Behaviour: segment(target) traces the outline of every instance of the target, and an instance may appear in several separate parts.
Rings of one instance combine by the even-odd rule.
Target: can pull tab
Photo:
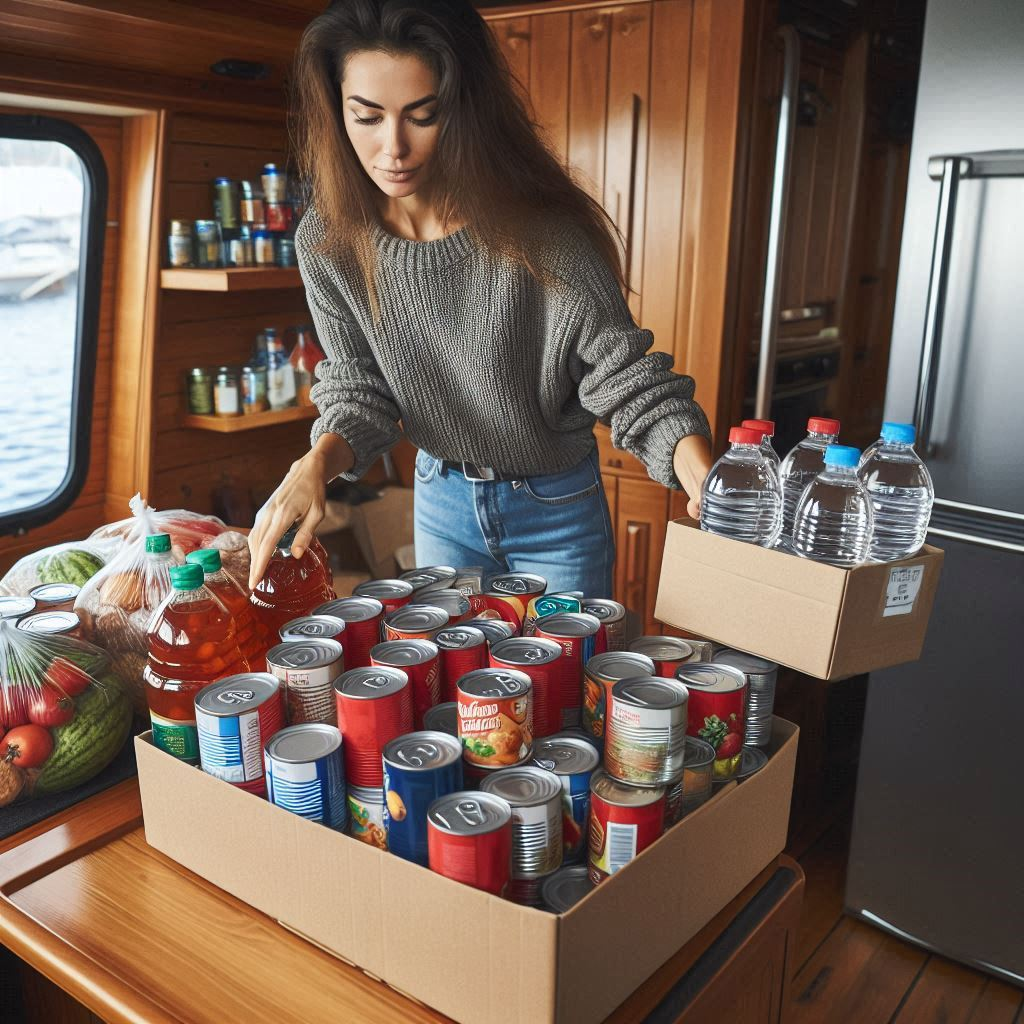
[[[458,803],[454,809],[466,824],[473,826],[479,826],[485,824],[485,817],[483,809],[477,801],[473,800],[463,800]]]

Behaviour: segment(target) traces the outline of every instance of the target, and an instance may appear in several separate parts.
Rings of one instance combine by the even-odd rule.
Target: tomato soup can
[[[345,621],[339,617],[330,615],[312,614],[291,620],[283,625],[278,632],[281,642],[293,642],[313,638],[334,640],[345,646],[345,640],[344,635],[346,627]]]
[[[247,791],[261,795],[266,793],[266,785],[263,752],[268,741],[285,725],[283,696],[280,682],[273,674],[252,672],[229,676],[201,689],[195,696],[195,705],[200,763],[203,771]]]
[[[432,639],[439,630],[445,628],[449,622],[448,612],[438,607],[424,604],[409,604],[391,613],[384,617],[382,635],[385,640],[424,639]]]
[[[550,772],[533,766],[522,766],[501,770],[490,775],[480,783],[480,790],[505,800],[512,808],[512,842],[510,884],[506,897],[521,904],[537,906],[541,904],[541,889],[544,879],[561,866],[563,854],[562,825],[562,788],[558,779]]]
[[[381,624],[383,616],[383,605],[376,598],[350,597],[330,601],[314,609],[314,614],[335,616],[345,621],[345,662],[348,669],[368,666],[370,662],[370,652],[372,647],[381,640]]]
[[[429,731],[443,732],[458,738],[458,706],[455,700],[438,704],[431,708],[424,716],[423,729]]]
[[[441,608],[449,614],[449,624],[454,625],[464,622],[473,616],[468,598],[455,588],[445,588],[431,591],[425,600],[433,607]]]
[[[401,574],[399,578],[413,586],[413,600],[421,601],[433,590],[453,588],[458,575],[457,569],[450,566],[431,566],[433,567],[417,568]]]
[[[605,653],[605,637],[599,620],[584,613],[559,613],[537,620],[535,633],[537,637],[554,641],[562,647],[564,656],[561,663],[562,691],[560,702],[563,712],[562,728],[578,727],[581,718],[583,674],[584,667],[595,654]]]
[[[385,797],[384,820],[388,849],[396,855],[424,866],[428,866],[427,817],[431,804],[440,797],[463,790],[463,769],[462,748],[457,738],[443,732],[417,731],[397,738],[386,745],[383,754],[384,788]]]
[[[767,746],[771,737],[773,710],[778,670],[778,665],[763,658],[733,649],[727,649],[714,655],[713,664],[728,665],[744,673],[747,681],[747,701],[745,743],[752,746]]]
[[[662,636],[644,636],[634,639],[627,649],[631,652],[642,654],[654,661],[656,675],[667,678],[673,678],[680,666],[696,660],[695,653],[689,642],[674,637]]]
[[[665,788],[661,787],[635,787],[622,784],[603,771],[594,772],[591,782],[591,810],[589,830],[589,865],[591,882],[596,885],[623,867],[660,837],[664,829]]]
[[[382,850],[387,850],[387,834],[385,826],[385,802],[383,787],[363,787],[349,784],[347,792],[348,834],[353,838]]]
[[[618,602],[608,599],[587,598],[583,602],[581,611],[595,617],[603,624],[606,634],[608,651],[622,651],[626,649],[626,607]]]
[[[0,596],[0,619],[9,619],[15,621],[36,611],[36,602],[32,597]]]
[[[499,896],[504,895],[510,880],[512,837],[512,813],[510,805],[502,799],[487,793],[462,791],[440,797],[429,806],[427,820],[428,863],[431,870],[452,879]]]
[[[515,635],[516,631],[514,625],[506,620],[499,617],[474,617],[461,624],[479,629],[485,634],[489,648],[498,643]]]
[[[579,613],[582,609],[582,594],[570,593],[561,593],[557,594],[546,594],[534,597],[529,601],[523,623],[522,636],[530,636],[534,635],[537,620],[546,616],[563,612]]]
[[[553,641],[535,637],[512,637],[492,646],[489,659],[491,667],[506,670],[513,669],[527,674],[533,682],[532,698],[533,710],[533,737],[549,736],[563,729],[563,689],[561,682],[563,652],[561,646]]]
[[[350,670],[337,679],[334,686],[337,703],[338,724],[345,740],[345,771],[350,785],[380,789],[383,785],[382,752],[388,741],[413,730],[412,695],[408,677],[404,671],[384,666],[372,666]]]
[[[607,715],[605,746],[605,768],[609,775],[623,783],[639,786],[657,786],[670,785],[682,778],[688,715],[688,695],[686,687],[676,680],[660,677],[643,676],[619,681],[613,687]]]
[[[745,736],[746,725],[747,679],[741,671],[731,666],[712,663],[695,663],[679,668],[677,678],[689,691],[689,734],[708,742],[715,750],[714,775],[716,779],[732,778],[739,763]]]
[[[413,588],[409,582],[401,579],[386,579],[382,580],[372,580],[361,583],[353,589],[353,596],[374,599],[381,603],[385,615],[390,613],[407,604],[412,600]]]
[[[423,728],[424,715],[440,700],[440,667],[438,647],[430,640],[393,640],[379,643],[371,649],[371,663],[375,666],[385,666],[402,670],[409,678],[413,708],[413,724],[415,728]]]
[[[655,663],[645,655],[624,651],[608,651],[591,658],[586,664],[584,673],[581,720],[582,729],[593,742],[603,747],[605,740],[607,712],[613,686],[623,679],[656,675]]]
[[[74,583],[57,582],[53,583],[42,584],[31,589],[28,596],[36,602],[36,607],[39,612],[50,611],[73,611],[75,601],[82,589]]]
[[[33,613],[17,620],[15,624],[17,629],[32,633],[65,638],[82,639],[81,621],[79,615],[72,611],[48,611]]]
[[[282,728],[268,741],[264,749],[264,765],[268,800],[279,807],[339,831],[345,831],[347,817],[346,792],[342,753],[342,736],[336,727],[320,723],[306,723]]]
[[[482,668],[463,676],[457,685],[458,719],[459,734],[465,760],[472,765],[493,769],[513,766],[527,761],[531,753],[533,733],[532,718],[532,680],[524,673],[512,670]]]
[[[267,654],[267,665],[270,672],[282,682],[287,722],[292,725],[310,722],[319,722],[334,725],[338,724],[333,688],[334,681],[346,670],[342,645],[335,640],[325,639],[308,639],[284,642],[270,649]]]
[[[574,865],[564,866],[545,880],[542,886],[542,900],[544,908],[553,913],[565,913],[592,891],[593,887],[587,865]]]
[[[470,672],[487,666],[487,644],[485,634],[479,629],[469,626],[455,626],[439,630],[434,639],[439,651],[441,699],[447,702],[457,700],[457,681]]]
[[[553,773],[558,779],[562,788],[562,821],[563,861],[568,864],[585,860],[587,844],[587,826],[590,804],[590,783],[592,775],[600,763],[600,756],[595,748],[582,737],[569,734],[560,734],[534,740],[532,765]]]

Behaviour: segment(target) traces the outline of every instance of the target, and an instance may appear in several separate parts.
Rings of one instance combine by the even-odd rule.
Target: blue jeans
[[[476,482],[467,480],[458,470],[442,468],[440,460],[420,450],[416,458],[414,503],[416,564],[420,565],[483,566],[485,575],[508,571],[531,572],[547,579],[549,593],[580,589],[588,597],[610,597],[615,554],[614,537],[596,449],[575,467],[560,473],[527,477],[520,480]]]

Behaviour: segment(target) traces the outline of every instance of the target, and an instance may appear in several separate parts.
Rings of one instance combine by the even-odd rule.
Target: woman
[[[653,335],[636,327],[626,303],[614,229],[602,209],[574,182],[538,137],[489,30],[470,4],[459,0],[340,0],[306,28],[296,63],[296,129],[300,167],[311,186],[311,204],[297,231],[296,247],[309,305],[328,359],[318,367],[312,396],[321,413],[312,430],[312,449],[294,465],[259,515],[250,539],[253,585],[261,576],[277,540],[294,521],[302,520],[292,551],[302,554],[323,514],[326,483],[338,476],[355,481],[404,434],[416,446],[415,541],[417,563],[535,572],[547,578],[550,591],[576,589],[594,597],[610,595],[615,546],[592,433],[596,419],[611,425],[613,443],[643,460],[652,478],[689,494],[691,515],[711,462],[707,418],[693,399],[694,381],[672,373],[670,356],[648,353]]]

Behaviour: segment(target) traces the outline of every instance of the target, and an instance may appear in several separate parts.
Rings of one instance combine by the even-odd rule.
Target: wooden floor
[[[816,835],[796,836],[788,853],[800,862],[807,876],[789,1024],[1024,1024],[1024,990],[920,949],[842,913],[844,880],[849,844],[850,806],[845,804]]]

